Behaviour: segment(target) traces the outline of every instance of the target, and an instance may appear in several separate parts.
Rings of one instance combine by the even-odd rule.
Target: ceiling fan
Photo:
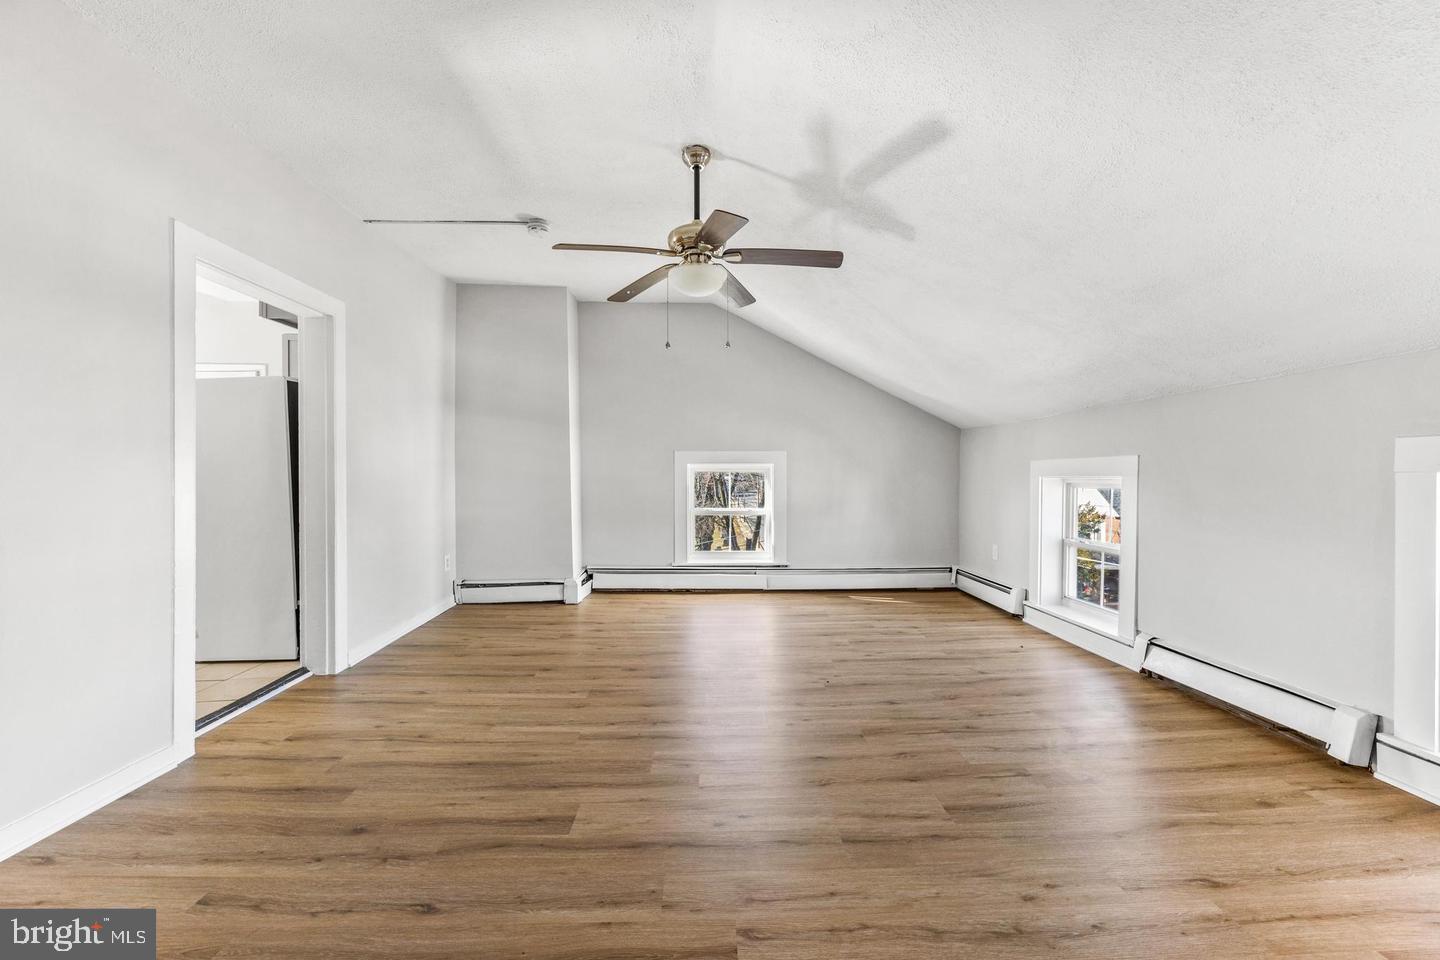
[[[725,248],[732,236],[748,223],[748,218],[716,208],[703,223],[700,218],[700,174],[712,156],[708,147],[696,144],[682,148],[682,158],[693,173],[694,191],[693,220],[669,231],[666,248],[640,246],[556,243],[552,249],[650,254],[679,259],[679,263],[668,263],[642,276],[608,298],[611,302],[625,302],[669,277],[675,288],[690,297],[707,297],[724,289],[734,305],[743,307],[755,302],[755,298],[723,264],[761,264],[837,268],[843,263],[843,252],[837,251],[779,248]]]

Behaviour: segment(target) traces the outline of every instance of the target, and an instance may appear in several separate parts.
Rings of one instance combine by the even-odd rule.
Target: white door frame
[[[299,429],[301,664],[315,674],[334,674],[348,666],[346,616],[347,604],[345,426],[345,307],[344,303],[183,224],[173,220],[173,275],[172,326],[174,373],[173,398],[174,534],[174,744],[177,762],[194,754],[196,590],[196,413],[195,382],[196,272],[297,314],[300,319]]]

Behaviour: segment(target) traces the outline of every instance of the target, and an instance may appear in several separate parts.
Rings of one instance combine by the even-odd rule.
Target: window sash
[[[692,507],[690,512],[693,516],[708,515],[737,515],[741,516],[768,515],[773,512],[771,508],[729,507]]]
[[[1111,616],[1118,616],[1117,611],[1105,606],[1103,599],[1103,586],[1105,574],[1113,570],[1118,578],[1122,569],[1121,559],[1118,550],[1096,549],[1095,542],[1074,538],[1066,538],[1061,542],[1064,553],[1062,566],[1063,586],[1062,595],[1066,601],[1076,603]],[[1078,572],[1082,565],[1091,565],[1096,571],[1102,585],[1102,600],[1098,603],[1080,596],[1077,589]],[[1079,550],[1100,553],[1101,559],[1083,559],[1079,557]]]
[[[1081,489],[1121,489],[1123,494],[1123,482],[1121,478],[1108,477],[1069,479],[1065,481],[1064,500],[1066,514],[1064,524],[1065,538],[1067,542],[1087,542],[1101,544],[1110,552],[1118,552],[1121,544],[1102,541],[1086,541],[1078,536],[1078,494]],[[1123,543],[1124,537],[1122,527],[1121,539]]]
[[[1115,557],[1114,561],[1108,560],[1103,561],[1108,565],[1119,566],[1121,562],[1120,544],[1072,537],[1065,537],[1062,542],[1067,548],[1086,550],[1110,555]]]
[[[1063,583],[1062,596],[1068,601],[1108,615],[1118,616],[1117,612],[1106,607],[1102,599],[1098,602],[1080,596],[1077,587],[1078,574],[1083,564],[1093,566],[1103,585],[1106,572],[1113,571],[1118,577],[1122,568],[1120,543],[1090,539],[1078,536],[1079,495],[1081,490],[1120,487],[1122,483],[1116,478],[1078,478],[1066,481],[1064,502],[1066,514],[1064,526],[1065,534],[1061,539],[1060,547],[1063,552]],[[1097,559],[1082,559],[1078,554],[1082,550],[1099,555]]]
[[[774,557],[774,463],[715,463],[688,463],[686,474],[687,506],[686,555],[689,562],[730,563],[760,560],[769,561]],[[703,516],[765,517],[766,545],[765,550],[697,551],[694,546],[696,519]],[[764,507],[702,507],[695,504],[695,477],[697,473],[758,473],[764,476]]]

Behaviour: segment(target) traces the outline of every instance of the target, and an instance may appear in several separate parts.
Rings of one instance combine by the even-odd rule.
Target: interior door
[[[197,660],[280,660],[298,657],[290,438],[286,380],[282,377],[238,377],[196,380],[197,577]]]

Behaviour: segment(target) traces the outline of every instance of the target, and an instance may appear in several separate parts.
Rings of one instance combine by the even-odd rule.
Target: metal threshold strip
[[[198,719],[195,725],[197,734],[219,723],[232,715],[269,696],[297,680],[309,675],[308,669],[299,667],[217,710]]]

